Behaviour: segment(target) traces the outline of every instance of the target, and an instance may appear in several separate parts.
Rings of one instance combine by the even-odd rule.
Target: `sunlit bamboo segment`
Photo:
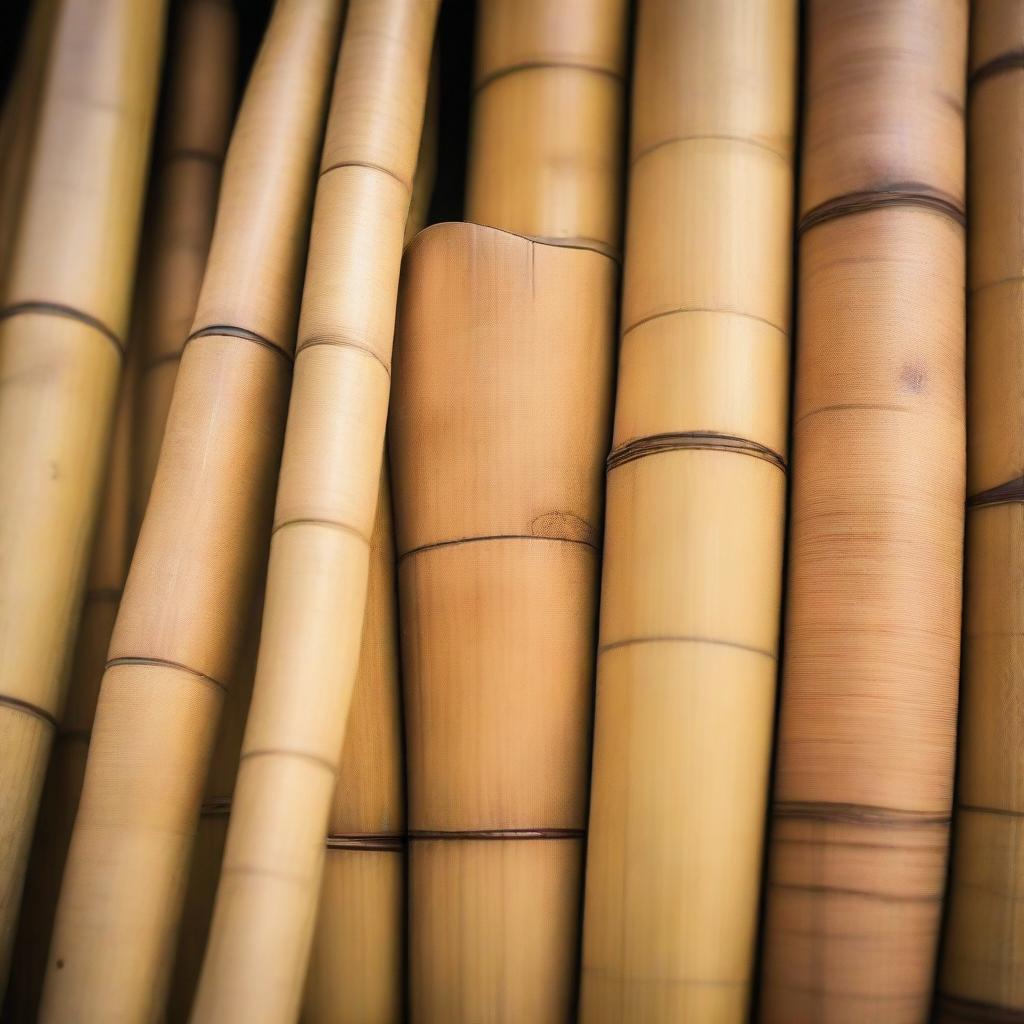
[[[292,1020],[299,1015],[319,902],[327,830],[360,652],[369,567],[370,542],[379,488],[401,253],[420,144],[438,0],[350,0],[318,182],[292,392],[278,491],[259,656],[212,927],[192,1018],[196,1022]]]
[[[466,219],[545,240],[618,252],[620,241],[621,126],[624,105],[629,3],[620,0],[480,0],[477,16],[476,58],[466,206]]]
[[[580,1012],[583,1022],[746,1022],[752,983],[776,685],[786,487],[797,13],[796,0],[641,0],[638,7],[620,357],[614,431],[609,461]]]
[[[928,1020],[947,858],[958,689],[964,496],[964,104],[968,6],[965,0],[814,0],[807,6],[805,95],[791,512],[785,650],[764,939],[761,1017],[770,1023],[921,1022]]]
[[[0,715],[0,987],[5,982],[23,879],[53,734],[60,712],[81,612],[93,532],[102,493],[127,328],[163,38],[164,2],[141,4],[128,0],[62,0],[34,114],[34,129],[0,303]]]
[[[410,997],[413,1022],[566,1021],[575,999],[583,835],[585,819],[604,458],[609,438],[616,270],[614,260],[590,249],[548,245],[478,225],[445,224],[423,231],[407,250],[400,307],[391,448],[395,491],[405,703],[410,860]]]
[[[64,876],[40,1017],[44,1022],[135,1022],[162,1017],[195,828],[224,692],[238,665],[266,547],[284,422],[306,243],[307,224],[340,21],[336,0],[278,0],[254,67],[228,152],[212,244],[191,334],[181,360],[154,485],[116,621],[94,726],[81,802]]]
[[[1024,232],[1024,4],[1007,0],[981,0],[972,7],[968,126],[969,299],[967,548],[965,588],[965,623],[959,769],[952,869],[937,1012],[940,1022],[1024,1020],[1024,726],[1018,712],[1024,693],[1024,560],[1024,425],[1020,412],[1024,395]]]

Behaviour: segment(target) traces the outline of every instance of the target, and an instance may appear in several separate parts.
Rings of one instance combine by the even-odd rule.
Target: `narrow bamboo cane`
[[[1007,0],[982,0],[972,6],[969,120],[969,249],[968,478],[965,625],[959,778],[953,861],[937,1017],[943,1022],[1024,1020],[1024,905],[1020,879],[1024,878],[1024,786],[1024,737],[1020,716],[1024,638],[1024,562],[1024,437],[1020,414],[1024,385],[1024,285],[1021,278],[1024,254],[1024,4]]]
[[[641,0],[638,10],[622,335],[614,431],[609,465],[580,1016],[584,1022],[745,1022],[751,990],[775,697],[785,511],[797,10],[795,0]]]
[[[423,119],[438,0],[352,0],[349,6],[318,186],[292,393],[278,493],[258,665],[210,939],[193,1014],[196,1022],[293,1020],[299,1013],[318,904],[326,834],[359,654],[368,577],[369,543],[377,499],[390,381],[390,361],[402,243]]]
[[[404,268],[391,447],[395,483],[409,789],[411,1010],[413,1021],[565,1021],[574,1002],[604,455],[607,450],[617,267],[611,259],[586,248],[552,246],[477,225],[446,224],[426,230],[410,247]]]
[[[89,554],[107,460],[129,310],[163,32],[163,2],[140,4],[127,0],[64,0],[56,21],[0,312],[0,555],[0,987],[5,982],[25,868],[56,719],[60,713],[85,588]]]
[[[266,550],[272,495],[280,448],[313,182],[341,14],[336,0],[279,0],[255,65],[229,148],[214,235],[192,332],[181,361],[154,486],[115,626],[51,947],[41,1021],[149,1021],[161,1017],[192,842],[224,688],[240,658],[245,622]]]
[[[957,701],[964,487],[964,334],[963,125],[967,16],[965,0],[812,0],[807,10],[806,112],[801,205],[800,276],[788,607],[765,936],[762,1018],[774,1022],[916,1022],[927,1020],[946,867]]]

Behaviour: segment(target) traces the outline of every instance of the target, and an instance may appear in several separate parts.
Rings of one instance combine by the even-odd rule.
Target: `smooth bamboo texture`
[[[140,371],[133,482],[133,517],[137,527],[141,522],[153,481],[180,358],[194,317],[213,229],[223,162],[235,107],[238,34],[237,15],[225,0],[184,0],[180,8],[168,57],[169,69],[162,129],[154,159],[152,194],[141,300]]]
[[[44,1022],[133,1022],[161,1020],[192,844],[221,703],[244,646],[245,623],[266,554],[273,490],[281,444],[310,205],[340,20],[336,0],[278,0],[264,39],[229,146],[211,250],[190,338],[181,360],[157,473],[115,627],[56,922],[40,1019]]]
[[[414,1022],[566,1021],[574,1001],[587,778],[604,455],[608,444],[617,268],[613,260],[590,249],[548,245],[476,224],[445,224],[423,231],[407,250],[400,306],[391,447],[395,491],[407,743],[410,880],[409,918],[411,1018]]]
[[[795,0],[642,0],[638,7],[628,213],[618,388],[608,478],[580,1012],[581,1022],[745,1022],[751,993],[775,702],[786,488],[797,13]]]
[[[62,0],[43,81],[0,310],[0,682],[0,987],[6,979],[25,869],[55,725],[62,706],[86,582],[90,549],[103,487],[127,327],[162,45],[164,10],[162,0],[140,5],[130,0]]]
[[[953,858],[937,1016],[942,1022],[1024,1020],[1024,837],[1019,829],[1024,812],[1024,735],[1018,710],[1022,701],[1024,638],[1024,426],[1019,415],[1024,388],[1024,282],[1024,60],[1024,4],[1005,0],[982,0],[972,6],[970,67],[968,208],[969,216],[968,481],[964,648],[959,768]]]
[[[928,1018],[947,856],[957,705],[964,497],[964,97],[967,26],[966,0],[812,0],[807,10],[805,111],[791,516],[785,650],[764,939],[761,1018],[772,1023],[921,1022]]]
[[[483,0],[479,3],[466,208],[466,219],[544,240],[591,247],[609,253],[619,252],[620,238],[621,129],[624,104],[628,3],[624,0]]]
[[[376,507],[390,385],[390,362],[402,245],[422,129],[438,0],[353,0],[349,5],[317,190],[291,400],[278,491],[258,663],[213,922],[192,1019],[197,1022],[293,1020],[299,1014],[319,900],[327,829],[359,655],[367,588],[370,539]]]

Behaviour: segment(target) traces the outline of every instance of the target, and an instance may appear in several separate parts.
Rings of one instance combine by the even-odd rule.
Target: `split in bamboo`
[[[228,152],[211,249],[191,335],[182,357],[154,484],[119,611],[100,696],[81,802],[65,873],[43,997],[41,1021],[130,1022],[159,1018],[163,1009],[193,837],[225,686],[238,664],[254,587],[262,574],[286,406],[310,204],[340,20],[336,0],[278,0],[250,80]]]
[[[799,297],[788,605],[767,898],[761,1014],[767,1022],[921,1022],[928,1016],[947,857],[957,704],[964,488],[964,100],[967,0],[812,0],[807,9],[807,60],[800,233]]]
[[[786,488],[797,12],[795,0],[642,0],[638,8],[622,334],[614,429],[608,479],[580,1015],[581,1022],[746,1022],[752,982],[776,683]]]

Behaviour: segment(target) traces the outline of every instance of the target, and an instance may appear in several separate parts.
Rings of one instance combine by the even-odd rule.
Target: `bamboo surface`
[[[1024,332],[1022,328],[1024,241],[1024,65],[1024,3],[984,0],[973,5],[971,26],[968,201],[969,221],[968,478],[965,625],[959,764],[954,847],[937,1018],[942,1022],[1018,1020],[1024,1018],[1024,905],[1020,880],[1024,875],[1024,837],[1019,830],[1024,811],[1024,737],[1020,717],[1024,632],[1024,562],[1024,432],[1020,414],[1024,385]]]
[[[423,231],[407,250],[400,307],[391,448],[395,492],[407,747],[410,848],[410,993],[412,1021],[565,1021],[574,1005],[583,829],[585,821],[603,467],[609,428],[616,270],[614,261],[589,249],[551,246],[475,224],[445,224]]]
[[[963,121],[967,20],[965,0],[812,0],[807,9],[805,110],[792,498],[785,650],[767,899],[761,1017],[770,1022],[918,1022],[928,1018],[946,864],[957,705],[964,489],[964,336]]]
[[[785,516],[797,15],[795,0],[642,0],[638,9],[621,347],[612,448],[609,461],[580,1014],[582,1022],[741,1022],[747,1019],[751,991],[775,698]]]
[[[317,189],[291,402],[278,490],[259,658],[211,933],[193,1013],[196,1022],[289,1020],[299,1015],[319,899],[326,834],[360,650],[368,578],[370,541],[377,501],[390,383],[390,362],[402,245],[420,142],[438,0],[350,0]]]
[[[40,1019],[46,1021],[148,1022],[162,1017],[189,859],[221,703],[244,644],[244,627],[266,548],[285,410],[314,176],[341,15],[335,0],[278,0],[254,68],[229,147],[214,234],[192,331],[181,360],[156,477],[115,626],[58,911]]]
[[[54,730],[62,707],[86,581],[91,542],[102,492],[127,327],[162,43],[164,6],[161,0],[142,5],[125,0],[62,0],[44,75],[0,307],[0,690],[0,987],[5,983],[24,874]]]

